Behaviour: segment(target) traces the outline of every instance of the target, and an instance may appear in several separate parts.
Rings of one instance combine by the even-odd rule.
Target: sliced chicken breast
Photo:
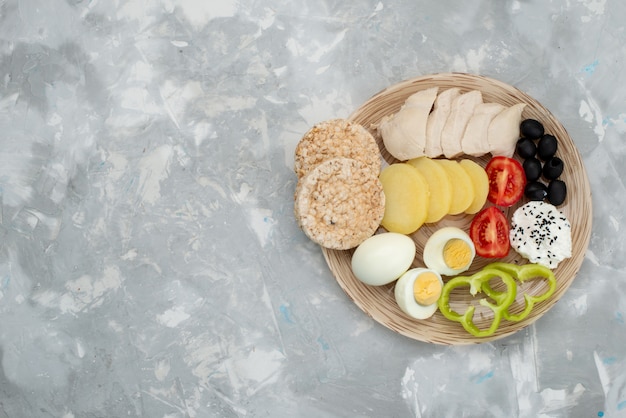
[[[425,155],[431,158],[435,158],[443,155],[443,151],[441,147],[441,132],[450,113],[453,100],[457,98],[460,94],[460,88],[449,88],[438,95],[433,105],[433,109],[428,118],[426,132]]]
[[[467,125],[474,112],[475,107],[482,102],[482,93],[477,90],[472,90],[459,96],[453,100],[450,112],[441,134],[441,147],[446,158],[453,158],[463,153],[461,142]]]
[[[426,129],[428,117],[437,96],[438,88],[434,87],[429,89],[419,91],[410,96],[400,110],[393,115],[383,118],[378,127],[378,131],[382,137],[385,147],[390,154],[398,160],[403,161],[419,157],[424,155],[426,136]]]
[[[487,154],[491,151],[488,139],[488,133],[489,125],[496,115],[507,108],[499,103],[481,103],[476,106],[473,114],[468,123],[462,138],[461,142],[463,153],[469,155],[478,157]]]
[[[512,157],[515,151],[517,141],[520,135],[520,125],[522,118],[522,113],[527,104],[519,103],[504,110],[494,117],[489,126],[488,131],[488,140],[490,147],[490,151],[493,156],[503,156]]]

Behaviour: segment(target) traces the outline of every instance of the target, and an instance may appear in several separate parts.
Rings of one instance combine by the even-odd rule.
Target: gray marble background
[[[5,417],[596,417],[626,416],[626,260],[621,225],[626,214],[625,162],[626,102],[626,3],[619,0],[350,1],[270,0],[0,0],[0,416]],[[466,347],[444,347],[409,340],[374,322],[348,299],[329,272],[319,248],[307,240],[293,220],[293,149],[304,132],[317,121],[346,116],[381,88],[413,76],[451,71],[481,74],[512,84],[539,100],[563,123],[583,155],[593,191],[594,223],[590,246],[580,273],[562,300],[533,326],[495,343]]]

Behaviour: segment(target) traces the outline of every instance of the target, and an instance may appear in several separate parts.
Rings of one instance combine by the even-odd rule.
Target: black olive
[[[547,187],[542,183],[536,181],[527,184],[524,191],[525,195],[529,200],[538,201],[542,201],[546,198],[547,194]]]
[[[520,127],[521,134],[525,137],[531,139],[538,139],[544,135],[544,128],[542,124],[538,121],[533,119],[527,119],[522,121]]]
[[[561,205],[564,201],[567,195],[567,191],[566,184],[561,180],[552,180],[549,184],[547,190],[547,197],[550,203],[556,206]]]
[[[527,158],[534,157],[536,153],[536,146],[533,140],[526,138],[520,138],[517,142],[516,146],[516,150],[519,156],[523,158]]]
[[[542,168],[541,164],[539,160],[533,157],[527,159],[523,162],[523,166],[527,181],[530,182],[536,181],[540,177],[542,173]]]
[[[553,157],[544,163],[543,170],[543,176],[547,179],[552,180],[558,178],[562,174],[564,167],[563,161],[558,157]]]
[[[556,153],[557,147],[557,141],[554,136],[549,134],[545,134],[539,141],[537,147],[537,154],[541,160],[545,161],[552,157]]]

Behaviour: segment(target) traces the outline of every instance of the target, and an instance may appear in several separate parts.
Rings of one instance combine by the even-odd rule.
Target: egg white
[[[433,233],[426,242],[423,253],[424,264],[429,268],[443,275],[450,276],[455,276],[468,270],[475,256],[475,247],[469,235],[460,229],[455,227],[444,227]],[[453,239],[459,239],[463,241],[469,246],[471,254],[470,261],[467,266],[457,269],[450,268],[445,262],[443,254],[446,243]]]
[[[416,247],[414,241],[409,237],[402,234],[390,232],[375,235],[369,238],[359,245],[353,254],[351,261],[352,270],[356,278],[367,285],[378,286],[384,285],[394,281],[410,268],[416,253]]]
[[[412,318],[419,319],[425,319],[429,318],[437,311],[438,307],[437,302],[430,305],[420,305],[415,299],[413,291],[414,287],[414,283],[419,276],[425,272],[431,272],[435,274],[443,287],[443,281],[439,273],[431,269],[417,268],[413,268],[404,273],[396,282],[394,293],[396,301],[401,310]]]

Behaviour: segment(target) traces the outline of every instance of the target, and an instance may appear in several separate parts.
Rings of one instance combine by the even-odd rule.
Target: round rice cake
[[[314,125],[301,139],[295,149],[294,167],[299,180],[313,168],[322,162],[331,158],[343,157],[357,160],[362,162],[378,174],[381,168],[381,161],[380,152],[376,141],[369,131],[359,124],[343,119],[334,119]]]
[[[333,158],[319,164],[297,183],[295,201],[295,214],[299,225],[307,236],[313,241],[326,248],[344,250],[355,247],[375,233],[384,215],[385,197],[377,172],[362,162],[347,158]]]

